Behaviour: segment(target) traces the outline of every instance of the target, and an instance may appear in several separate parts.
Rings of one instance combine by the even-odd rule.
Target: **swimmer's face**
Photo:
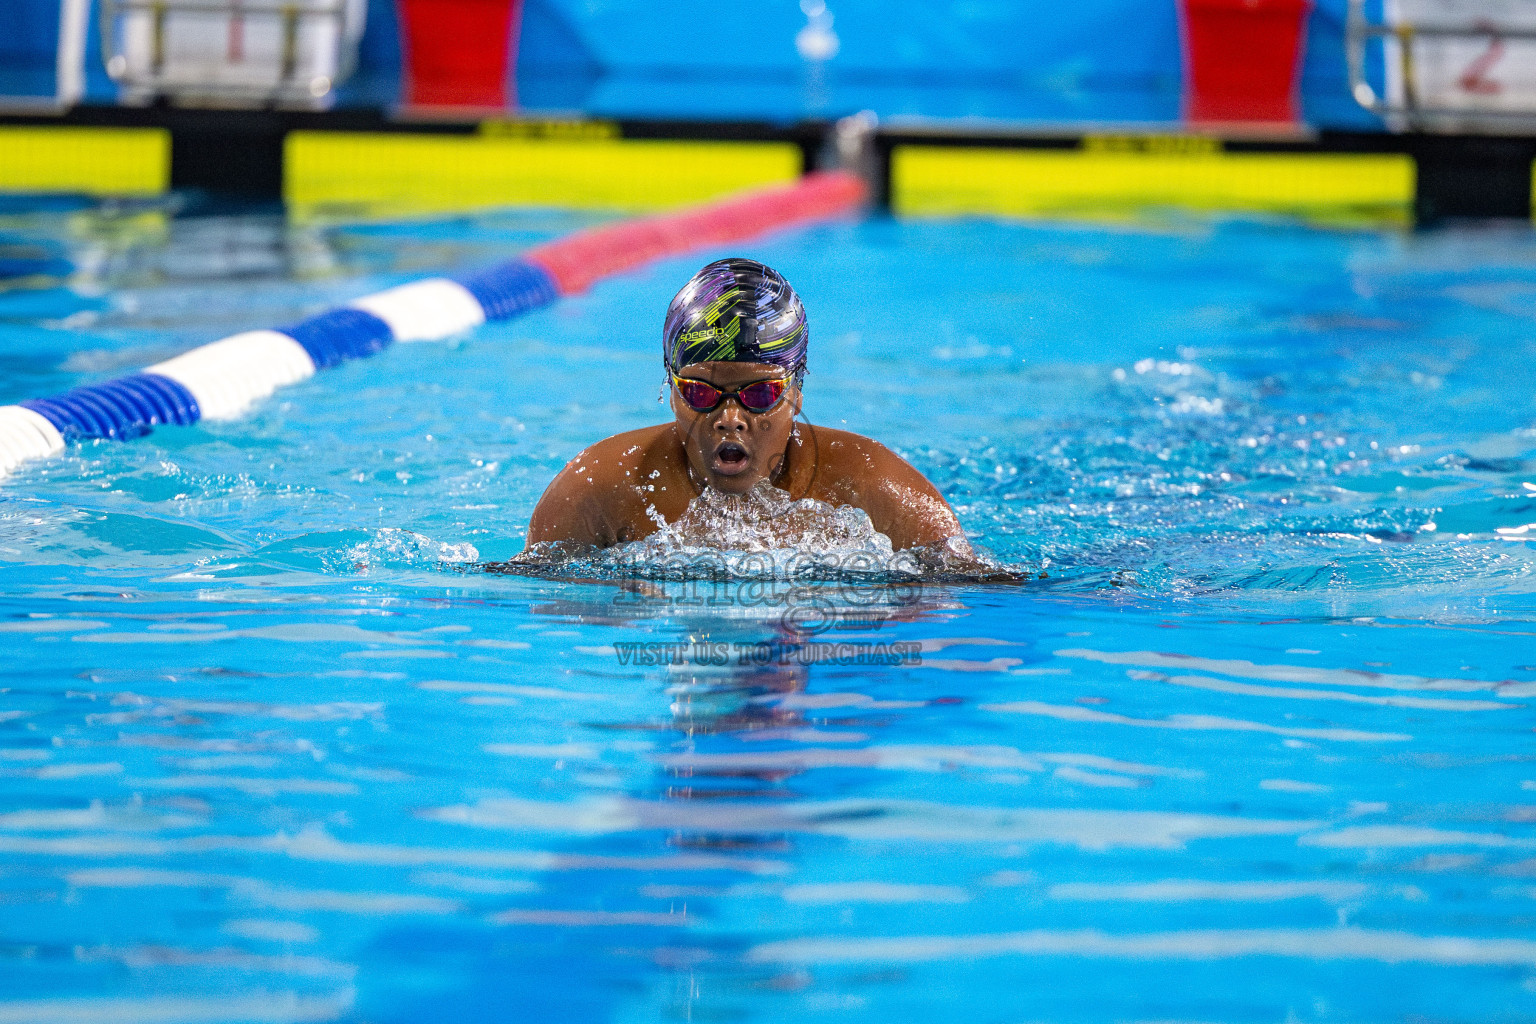
[[[791,382],[781,400],[767,412],[755,413],[743,407],[735,397],[727,397],[710,412],[697,412],[685,402],[674,385],[670,389],[675,431],[683,446],[695,479],[723,493],[744,494],[765,478],[771,480],[782,465],[801,401],[800,391]],[[788,377],[782,366],[720,361],[691,364],[677,371],[677,376],[700,380],[727,391],[755,382]]]

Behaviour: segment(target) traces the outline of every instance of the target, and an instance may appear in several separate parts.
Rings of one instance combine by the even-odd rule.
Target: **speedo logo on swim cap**
[[[728,339],[730,335],[726,328],[714,327],[707,329],[681,334],[678,339],[679,343],[686,346],[699,342]]]

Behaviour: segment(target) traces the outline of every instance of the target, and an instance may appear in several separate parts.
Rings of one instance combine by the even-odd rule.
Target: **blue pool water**
[[[451,343],[402,346],[283,391],[246,420],[86,446],[0,482],[0,1022],[865,1020],[1050,1021],[1516,1021],[1536,1010],[1536,235],[1522,226],[1419,233],[1328,231],[1281,223],[1161,221],[1129,226],[870,221],[836,224],[743,247],[795,281],[813,318],[809,418],[866,432],[903,452],[947,494],[976,543],[1036,578],[1024,586],[918,581],[579,581],[487,575],[472,566],[516,554],[532,503],[561,464],[592,439],[658,419],[660,315],[675,288],[712,253],[664,263]],[[0,403],[119,374],[236,330],[282,323],[410,276],[487,264],[585,223],[565,213],[517,212],[427,223],[289,225],[256,215],[197,219],[68,204],[5,209],[0,231],[53,268],[0,290]],[[809,605],[824,632],[794,632],[788,610]],[[893,664],[850,664],[856,651],[908,651]]]

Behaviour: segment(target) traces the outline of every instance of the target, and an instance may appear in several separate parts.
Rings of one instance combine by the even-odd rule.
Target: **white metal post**
[[[78,103],[85,96],[85,56],[91,0],[60,0],[59,38],[56,59],[56,101],[60,107],[68,108]]]

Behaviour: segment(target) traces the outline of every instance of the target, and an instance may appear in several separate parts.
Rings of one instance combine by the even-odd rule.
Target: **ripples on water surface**
[[[0,485],[0,1021],[857,1020],[1257,1021],[1528,1020],[1536,1010],[1536,626],[1536,239],[1524,227],[1383,235],[1246,223],[1128,228],[876,222],[829,227],[751,247],[802,289],[814,326],[809,416],[886,440],[931,475],[996,559],[1049,577],[1020,586],[647,581],[629,586],[481,574],[471,564],[511,557],[541,487],[582,444],[656,419],[660,314],[698,259],[668,263],[454,343],[405,346],[285,391],[246,421],[85,447]],[[281,323],[414,274],[485,264],[581,224],[562,214],[509,214],[428,224],[290,226],[258,217],[166,220],[150,212],[8,208],[0,231],[74,263],[69,281],[34,278],[0,292],[0,401],[14,401],[135,368],[232,331]],[[891,664],[848,664],[858,642],[910,653]]]

